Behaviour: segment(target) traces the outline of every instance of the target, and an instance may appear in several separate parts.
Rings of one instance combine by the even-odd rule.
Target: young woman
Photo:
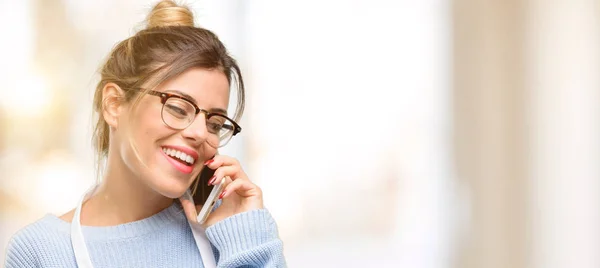
[[[94,101],[95,109],[99,116],[94,136],[97,152],[103,161],[103,178],[99,184],[87,193],[77,208],[59,217],[48,215],[21,230],[12,238],[7,250],[5,267],[208,267],[216,265],[220,267],[284,267],[285,263],[276,224],[270,214],[263,206],[261,189],[251,182],[236,159],[220,154],[216,151],[242,130],[237,123],[244,108],[244,86],[239,67],[216,36],[208,30],[194,27],[194,19],[189,9],[169,1],[160,1],[147,17],[147,28],[120,43],[113,49],[101,70],[101,79],[96,88]],[[206,193],[208,184],[216,184],[223,181],[225,186],[217,206],[202,225],[196,221],[197,210],[189,193],[198,187]],[[227,115],[231,84],[237,88],[238,101],[234,115]],[[214,170],[214,176],[201,182],[198,175],[203,171]]]

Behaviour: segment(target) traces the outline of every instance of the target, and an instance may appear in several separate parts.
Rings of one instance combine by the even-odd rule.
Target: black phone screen
[[[214,186],[213,185],[207,186],[208,182],[215,172],[216,171],[205,166],[202,170],[194,183],[192,183],[192,189],[197,184],[195,193],[193,193],[193,200],[196,205],[204,205],[204,203],[207,199],[211,191]]]

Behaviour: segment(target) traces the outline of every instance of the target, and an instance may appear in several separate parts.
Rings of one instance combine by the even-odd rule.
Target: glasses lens
[[[169,98],[163,106],[162,113],[162,118],[165,124],[175,129],[183,129],[190,125],[194,118],[195,114],[195,108],[188,102],[184,100],[176,98]]]
[[[233,135],[235,127],[234,122],[223,116],[215,114],[216,115],[211,115],[211,117],[207,119],[207,129],[210,134],[215,136],[212,140],[213,144],[214,145],[221,147],[227,144]]]

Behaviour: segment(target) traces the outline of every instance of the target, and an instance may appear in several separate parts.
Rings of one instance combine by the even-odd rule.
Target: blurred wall
[[[286,244],[286,256],[293,267],[444,267],[451,257],[451,242],[454,225],[454,188],[450,154],[451,111],[449,104],[450,22],[448,1],[428,1],[262,1],[249,4],[244,19],[250,94],[247,122],[251,128],[248,143],[249,170],[265,189],[267,204],[280,223],[281,234]]]
[[[470,190],[471,218],[464,227],[464,240],[455,241],[460,249],[455,267],[600,267],[600,141],[600,43],[600,2],[583,0],[567,1],[489,1],[455,0],[453,5],[454,37],[454,107],[455,123],[454,142],[458,180],[466,183]]]
[[[526,14],[525,3],[517,0],[499,1],[455,0],[453,6],[454,37],[453,86],[453,102],[455,123],[454,136],[455,159],[458,180],[469,186],[470,220],[462,233],[464,238],[456,241],[460,249],[455,263],[455,267],[516,267],[527,267],[530,237],[528,226],[529,187],[527,170],[526,128],[527,92],[524,80],[525,59],[524,40],[526,33],[523,26]]]
[[[532,248],[531,265],[538,267],[600,267],[600,0],[558,0],[549,5],[546,1],[532,0],[527,5],[529,17],[525,24],[527,35],[525,51],[528,96],[527,116],[528,144],[530,151],[528,158],[531,207],[529,211],[531,220]]]

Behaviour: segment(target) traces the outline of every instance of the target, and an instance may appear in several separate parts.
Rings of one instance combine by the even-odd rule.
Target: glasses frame
[[[232,137],[241,132],[242,128],[238,123],[224,114],[220,113],[212,113],[204,109],[199,108],[194,102],[182,96],[175,94],[150,90],[148,90],[147,94],[155,96],[160,97],[164,110],[164,106],[167,100],[171,98],[177,98],[183,100],[187,102],[193,106],[195,110],[195,116],[186,127],[180,129],[175,127],[174,129],[182,130],[190,126],[200,112],[204,113],[206,116],[206,120],[215,115],[224,117],[229,120],[233,123],[233,132]],[[162,110],[161,112],[161,118],[166,125],[172,128],[173,127],[166,123],[162,115]]]

